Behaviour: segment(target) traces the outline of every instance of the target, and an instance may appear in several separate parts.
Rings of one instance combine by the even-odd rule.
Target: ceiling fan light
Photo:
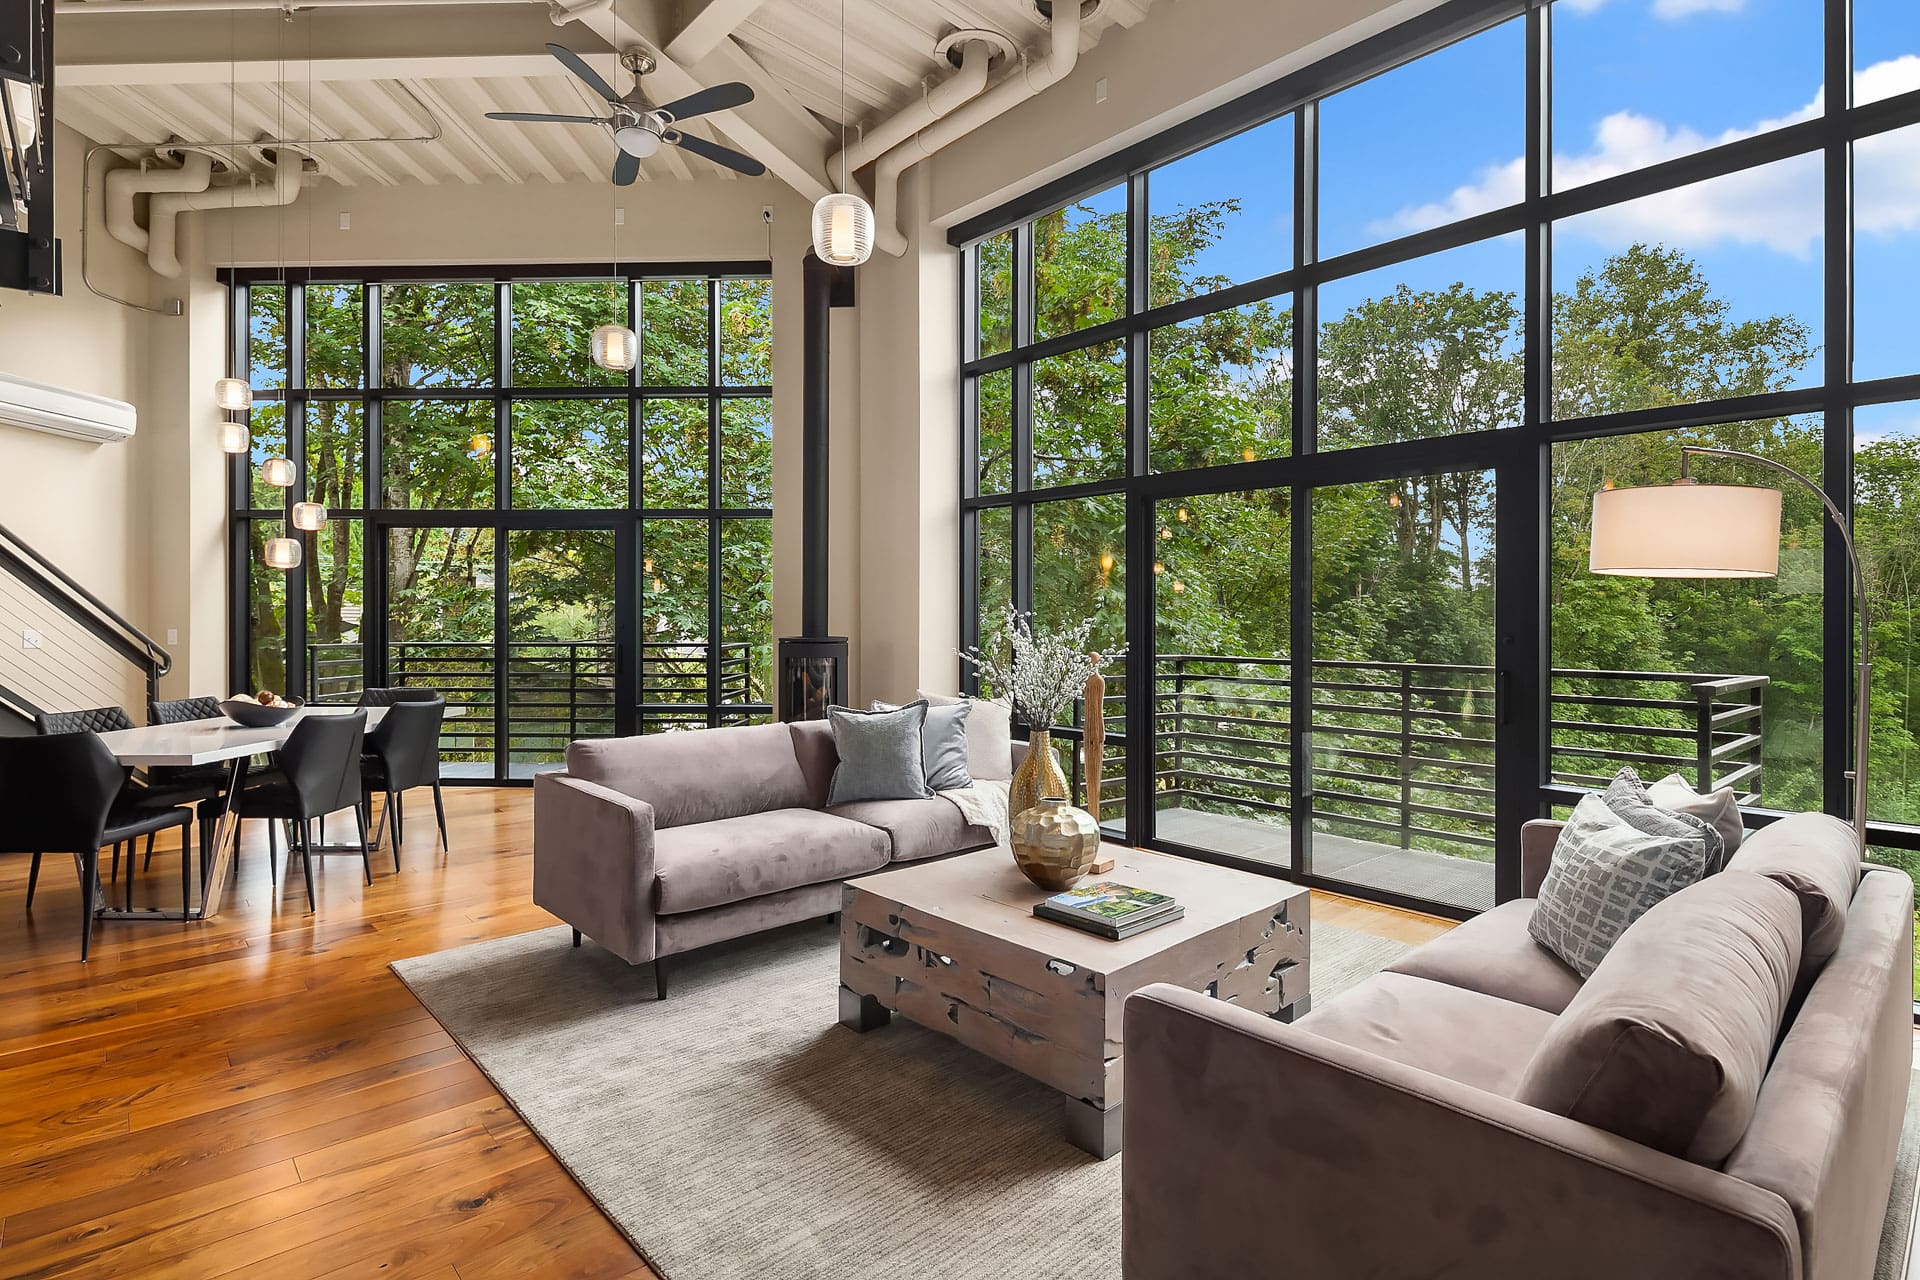
[[[619,148],[627,154],[640,159],[648,158],[658,153],[662,145],[662,138],[660,133],[639,125],[627,125],[615,130],[614,137]]]
[[[812,220],[812,240],[814,251],[822,261],[834,266],[849,267],[862,265],[871,258],[874,244],[874,216],[871,207],[857,194],[835,192],[822,198],[815,204]]]
[[[295,503],[292,508],[292,522],[295,528],[305,531],[318,531],[325,526],[329,512],[324,504],[311,501]]]
[[[614,372],[627,372],[634,368],[638,360],[639,341],[635,331],[618,324],[606,324],[594,329],[591,339],[591,357],[594,364],[600,368]]]
[[[280,570],[291,570],[299,567],[302,559],[302,545],[296,538],[280,537],[267,540],[263,549],[263,562],[270,568]]]
[[[290,488],[296,483],[296,474],[293,462],[284,456],[278,456],[267,459],[261,466],[261,480],[268,485],[279,488]]]
[[[230,455],[242,455],[250,452],[251,442],[250,431],[245,423],[234,421],[225,421],[220,424],[219,437],[220,446],[223,452]]]
[[[225,377],[217,380],[214,389],[216,407],[225,412],[241,412],[251,408],[253,400],[252,389],[245,379]]]

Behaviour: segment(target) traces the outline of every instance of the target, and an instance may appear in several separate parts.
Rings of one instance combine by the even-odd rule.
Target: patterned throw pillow
[[[890,711],[863,712],[840,706],[829,706],[828,717],[838,759],[829,789],[828,806],[868,800],[923,799],[933,794],[927,789],[922,752],[922,732],[928,707],[921,701]]]
[[[1591,975],[1620,936],[1651,907],[1707,874],[1707,844],[1697,832],[1681,837],[1653,834],[1635,827],[1597,795],[1582,798],[1560,835],[1529,926],[1530,937],[1586,978]]]
[[[1610,808],[1631,825],[1647,834],[1682,839],[1697,837],[1706,843],[1706,874],[1712,874],[1725,866],[1726,852],[1724,838],[1716,827],[1701,816],[1669,808],[1656,802],[1649,790],[1632,767],[1623,767],[1609,785],[1603,797]]]

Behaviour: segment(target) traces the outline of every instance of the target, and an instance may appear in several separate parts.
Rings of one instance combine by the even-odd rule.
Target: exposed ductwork
[[[1070,74],[1077,63],[1084,17],[1097,5],[1097,0],[1061,0],[1052,6],[1050,21],[1050,46],[1044,59],[1027,61],[1023,68],[880,156],[875,167],[874,198],[877,246],[893,257],[904,257],[909,245],[898,224],[898,183],[901,172],[1041,93]]]
[[[165,278],[178,278],[183,270],[177,254],[177,220],[180,212],[242,208],[267,208],[292,205],[301,191],[307,158],[302,152],[285,146],[275,149],[273,181],[269,184],[254,183],[245,187],[211,187],[200,192],[161,193],[150,200],[147,255],[150,268]]]
[[[829,179],[838,183],[837,175],[861,169],[922,130],[927,128],[986,90],[991,64],[1013,50],[1003,37],[984,31],[957,32],[942,42],[941,53],[953,47],[959,50],[958,72],[928,91],[923,98],[871,129],[864,130],[860,139],[831,157],[827,164]]]
[[[149,234],[135,218],[135,198],[140,195],[157,195],[163,193],[195,193],[205,191],[212,181],[212,159],[206,154],[188,153],[179,167],[152,169],[144,161],[140,167],[113,170],[106,175],[104,183],[104,208],[107,231],[116,239],[143,254],[149,249]]]

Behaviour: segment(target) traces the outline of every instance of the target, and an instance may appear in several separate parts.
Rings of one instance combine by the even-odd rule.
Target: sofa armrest
[[[1673,1158],[1595,1129],[1184,990],[1158,984],[1133,995],[1125,1006],[1123,1252],[1125,1280],[1224,1280],[1229,1277],[1552,1276],[1557,1280],[1615,1280],[1624,1276],[1715,1277],[1725,1280],[1798,1280],[1799,1242],[1792,1214],[1780,1197],[1708,1168]]]
[[[1013,766],[1017,770],[1024,761],[1028,752],[1030,745],[1028,741],[1016,738],[1011,741]]]
[[[1522,880],[1521,897],[1536,898],[1550,866],[1552,855],[1565,823],[1558,820],[1534,819],[1523,824],[1520,837]]]
[[[536,776],[534,788],[534,902],[634,965],[655,959],[655,813],[650,803],[559,771]]]

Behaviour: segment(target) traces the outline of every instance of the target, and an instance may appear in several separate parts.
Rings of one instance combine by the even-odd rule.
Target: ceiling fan
[[[735,108],[754,101],[754,91],[745,83],[729,82],[703,89],[672,102],[657,106],[648,103],[637,79],[655,68],[654,58],[639,50],[621,55],[622,64],[637,77],[634,88],[625,96],[619,94],[577,53],[559,44],[547,43],[547,51],[608,104],[611,113],[607,117],[527,112],[488,112],[488,119],[522,122],[593,123],[609,130],[618,148],[611,176],[616,185],[631,185],[639,174],[640,160],[656,154],[663,145],[676,146],[749,176],[759,176],[767,170],[760,162],[740,152],[674,128],[677,123],[713,112]]]

